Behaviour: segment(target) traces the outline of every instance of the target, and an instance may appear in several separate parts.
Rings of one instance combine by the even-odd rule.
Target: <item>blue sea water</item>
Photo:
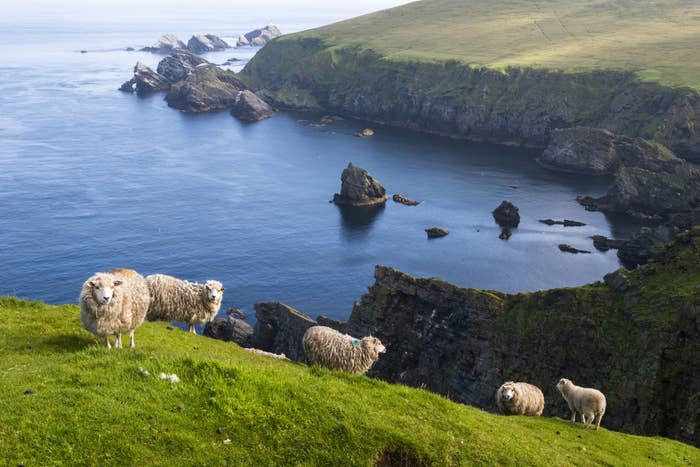
[[[241,123],[225,112],[191,115],[168,108],[161,93],[144,98],[116,91],[130,77],[137,59],[155,68],[160,56],[123,49],[148,45],[164,32],[173,32],[185,40],[194,32],[211,32],[229,39],[272,20],[289,32],[339,20],[338,12],[320,14],[291,9],[263,15],[252,11],[229,18],[214,11],[185,12],[150,21],[119,16],[99,21],[73,17],[35,17],[2,22],[0,79],[0,293],[57,303],[76,303],[82,282],[94,272],[119,266],[133,268],[144,274],[165,273],[195,281],[218,279],[227,287],[223,309],[234,305],[250,313],[257,301],[280,300],[309,314],[344,319],[373,280],[374,265],[383,263],[418,276],[438,276],[461,286],[516,291],[578,285],[596,280],[620,266],[615,251],[597,252],[588,237],[594,234],[625,238],[637,226],[635,222],[586,211],[575,202],[576,195],[601,195],[611,180],[551,173],[535,165],[537,151],[459,141],[345,119],[323,127],[312,126],[322,116],[284,112],[271,119],[253,124]],[[340,187],[340,173],[350,161],[369,170],[390,191],[424,201],[411,208],[390,202],[382,209],[347,212],[328,202]],[[522,222],[509,241],[502,241],[490,212],[505,198],[519,206]],[[239,69],[256,51],[245,47],[205,56],[218,64],[233,56],[241,59]],[[588,223],[582,228],[549,227],[536,221],[541,218],[574,219]],[[443,226],[452,232],[445,239],[427,240],[424,228]],[[591,255],[570,255],[557,250],[560,242],[593,251]],[[369,125],[377,131],[373,138],[356,138],[354,133]]]

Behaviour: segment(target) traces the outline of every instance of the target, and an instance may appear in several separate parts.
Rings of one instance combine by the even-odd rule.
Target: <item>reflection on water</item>
[[[381,205],[362,207],[358,207],[342,205],[337,206],[342,219],[343,232],[348,239],[353,240],[359,240],[367,235],[371,229],[374,222],[381,218],[386,206],[382,203]]]

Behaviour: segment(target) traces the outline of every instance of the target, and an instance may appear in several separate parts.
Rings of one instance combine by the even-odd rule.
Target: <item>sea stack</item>
[[[518,226],[520,221],[519,210],[515,205],[508,201],[503,201],[492,213],[494,218],[498,225],[504,228],[514,228]]]
[[[334,195],[333,202],[339,205],[344,205],[362,207],[381,205],[385,204],[388,198],[385,188],[364,169],[350,163],[343,171],[341,177],[341,192]]]

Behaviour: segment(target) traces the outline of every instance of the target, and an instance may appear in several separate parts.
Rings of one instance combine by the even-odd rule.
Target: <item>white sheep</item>
[[[559,380],[556,386],[566,401],[572,413],[570,422],[575,423],[576,414],[577,412],[581,414],[582,421],[586,429],[589,427],[592,422],[596,421],[596,430],[598,430],[603,416],[606,409],[606,399],[603,393],[595,389],[576,386],[573,382],[565,378]]]
[[[339,369],[354,373],[363,374],[377,361],[380,353],[387,352],[383,344],[375,337],[370,336],[359,339],[339,332],[331,328],[323,326],[313,326],[306,331],[302,341],[306,360],[309,365],[317,364],[332,369]]]
[[[115,335],[115,348],[122,348],[121,335],[128,331],[130,335],[130,347],[135,348],[134,331],[144,320],[150,301],[150,293],[145,279],[135,271],[128,269],[113,269],[106,273],[96,273],[84,283],[80,296],[80,314],[83,327],[90,332],[104,339],[107,348],[111,348],[109,337]]]
[[[156,320],[179,321],[187,323],[189,332],[196,334],[195,323],[198,322],[202,324],[212,320],[220,309],[223,296],[224,288],[220,282],[212,280],[207,281],[204,285],[181,280],[171,276],[160,274],[145,277],[151,294],[151,302],[147,315],[147,320]]]
[[[515,382],[509,381],[500,386],[496,393],[496,401],[497,405],[502,412],[507,415],[517,415],[540,416],[543,411],[545,402],[542,391],[536,386],[522,382]]]

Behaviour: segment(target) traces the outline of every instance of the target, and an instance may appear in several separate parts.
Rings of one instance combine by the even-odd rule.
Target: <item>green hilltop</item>
[[[637,465],[697,465],[700,461],[700,450],[673,440],[623,434],[606,430],[588,431],[557,418],[504,417],[455,403],[425,391],[252,354],[233,344],[189,334],[161,323],[146,323],[136,331],[137,350],[107,350],[81,327],[76,305],[53,306],[6,297],[0,299],[0,461],[7,465],[299,465],[397,465],[433,464],[438,465],[493,464],[564,465],[618,464]],[[173,383],[157,378],[160,372],[177,374],[182,382]]]
[[[700,61],[697,57],[700,40],[700,3],[690,0],[538,0],[423,0],[286,37],[279,39],[319,38],[338,47],[358,46],[372,50],[390,59],[427,61],[456,60],[479,67],[502,69],[509,67],[553,69],[569,71],[609,70],[634,72],[642,79],[672,86],[688,86],[700,91]]]

